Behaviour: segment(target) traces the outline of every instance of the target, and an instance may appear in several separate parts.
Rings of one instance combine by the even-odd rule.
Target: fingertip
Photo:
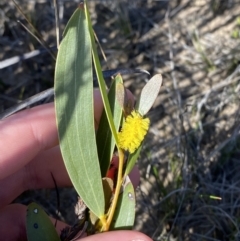
[[[14,173],[23,167],[42,151],[52,148],[58,144],[58,137],[57,133],[55,115],[53,103],[49,103],[27,110],[25,110],[7,118],[0,122],[0,150],[1,154],[0,159],[0,179],[3,179],[8,176]]]
[[[109,231],[111,232],[107,232],[94,235],[81,239],[81,241],[113,241],[111,240],[118,241],[153,241],[149,237],[144,234],[137,231]],[[80,241],[80,239],[77,240]]]
[[[95,89],[94,92],[94,114],[95,126],[96,130],[98,128],[102,113],[103,109],[103,103],[100,91],[98,90],[100,89]]]
[[[127,97],[129,101],[130,99],[132,106],[134,106],[135,98],[131,91],[127,89],[126,88],[127,93]]]
[[[4,240],[14,241],[17,240],[27,240],[26,229],[25,222],[26,224],[26,209],[27,207],[21,204],[12,204],[5,207],[0,210],[0,227],[1,239]]]
[[[138,187],[140,178],[140,173],[138,167],[135,165],[129,175],[129,177],[134,187],[135,190],[137,187]]]
[[[17,240],[22,241],[20,240],[26,241],[27,239],[26,224],[26,218],[27,206],[20,204],[11,204],[1,209],[0,210],[0,232],[1,236],[0,236],[2,240],[15,241]],[[62,230],[66,227],[67,227],[67,224],[63,222],[57,220],[56,227],[57,232],[60,236]],[[56,220],[56,219],[50,217],[50,221],[51,220],[54,225]]]
[[[138,167],[135,165],[129,174],[129,177],[134,187],[135,190],[138,187],[140,179],[140,173]],[[114,171],[118,169],[119,161],[119,157],[117,156],[113,156],[111,163],[113,170]],[[108,170],[111,171],[111,168]],[[112,177],[108,176],[106,177],[110,177],[110,178]],[[110,174],[110,172],[107,173]],[[114,173],[113,176],[115,175]]]

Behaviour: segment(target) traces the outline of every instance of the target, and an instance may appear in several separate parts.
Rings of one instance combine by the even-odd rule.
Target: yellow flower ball
[[[149,118],[143,118],[136,110],[132,111],[130,115],[128,115],[123,125],[121,130],[118,134],[119,147],[123,149],[132,153],[139,147],[145,136],[148,130],[150,122]]]

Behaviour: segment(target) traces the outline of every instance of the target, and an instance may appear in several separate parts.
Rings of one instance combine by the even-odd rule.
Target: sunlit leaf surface
[[[142,90],[140,96],[139,100],[137,104],[137,108],[136,108],[143,117],[148,111],[149,111],[156,99],[160,90],[160,88],[162,84],[162,78],[161,74],[156,74],[158,75],[154,75],[147,83]]]
[[[123,229],[132,229],[133,223],[134,225],[135,213],[135,208],[136,202],[135,197],[134,188],[128,176],[127,175],[123,191],[120,195],[118,201],[116,211],[114,215],[110,229],[110,230]]]

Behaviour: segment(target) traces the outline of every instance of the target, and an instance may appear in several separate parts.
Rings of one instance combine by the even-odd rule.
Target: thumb
[[[111,232],[107,232],[94,235],[81,239],[81,241],[113,241],[111,240],[118,241],[152,241],[152,239],[151,239],[144,234],[136,231],[109,231]],[[80,241],[80,239],[77,240]]]

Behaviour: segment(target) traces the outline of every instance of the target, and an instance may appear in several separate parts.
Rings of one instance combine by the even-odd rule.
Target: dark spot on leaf
[[[34,223],[33,227],[36,229],[38,229],[38,224],[36,223]]]

